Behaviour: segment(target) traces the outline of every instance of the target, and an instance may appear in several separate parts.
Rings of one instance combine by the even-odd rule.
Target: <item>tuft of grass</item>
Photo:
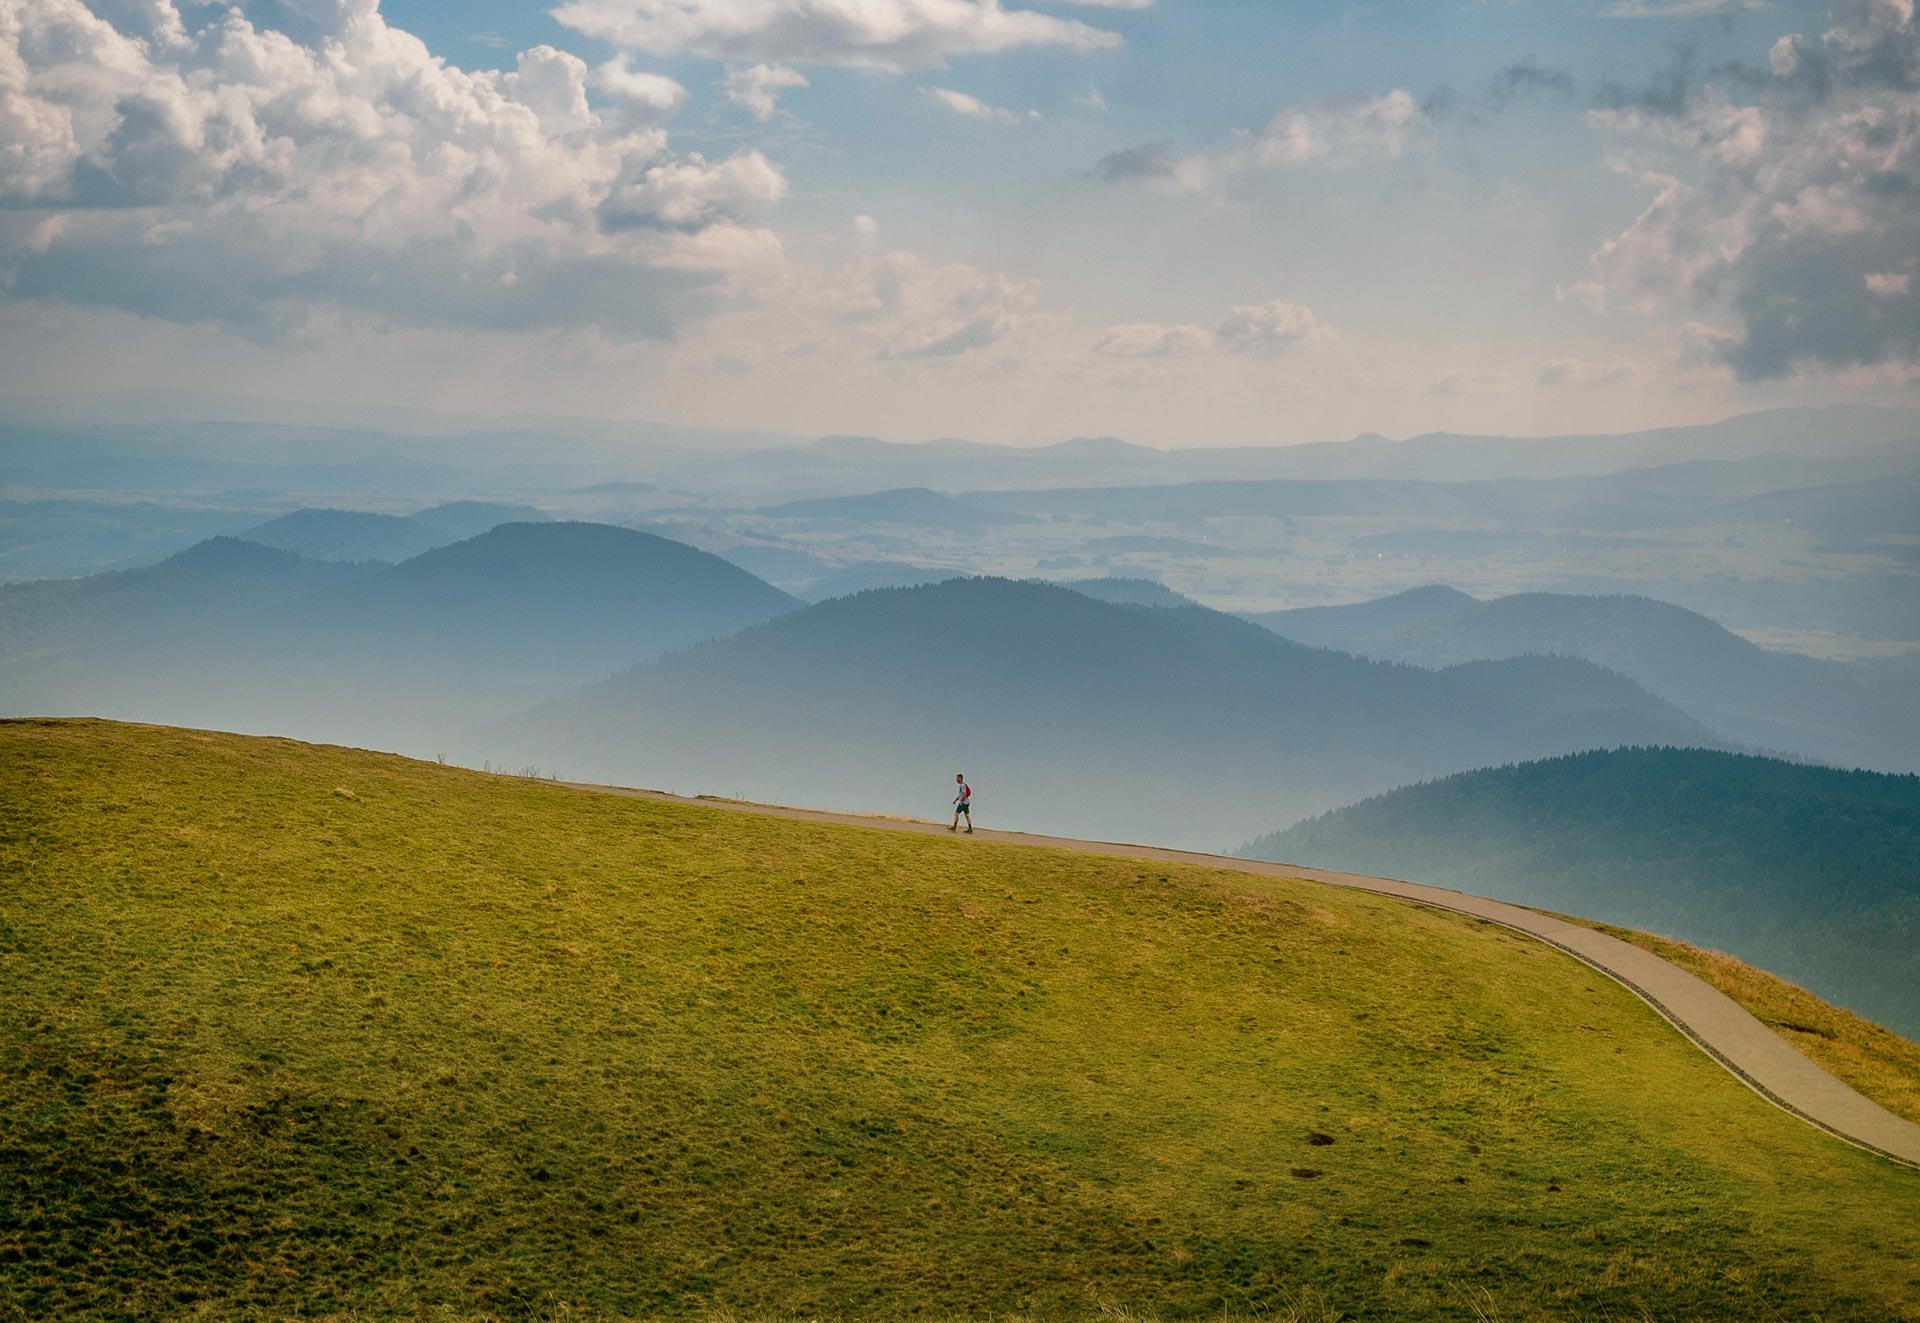
[[[628,800],[339,748],[95,722],[0,722],[0,1316],[24,1318],[805,1319],[1920,1319],[1920,1180],[1767,1106],[1621,988],[1494,924],[1304,882]]]
[[[1920,1123],[1920,1044],[1851,1012],[1825,1002],[1807,990],[1734,957],[1664,937],[1569,916],[1562,916],[1643,948],[1691,972],[1736,1002],[1822,1067],[1866,1097],[1906,1119]]]

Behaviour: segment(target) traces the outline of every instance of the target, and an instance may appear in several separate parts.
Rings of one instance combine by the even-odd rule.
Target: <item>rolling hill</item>
[[[449,539],[437,531],[404,516],[370,512],[305,507],[241,532],[243,539],[315,559],[330,560],[398,562],[416,556]]]
[[[378,566],[309,560],[296,554],[228,537],[206,540],[153,566],[89,576],[0,585],[0,699],[50,657],[88,649],[108,649],[125,654],[220,617],[272,607],[371,574]]]
[[[1057,585],[1099,600],[1121,605],[1157,607],[1197,607],[1199,603],[1173,590],[1156,580],[1113,575],[1103,577],[1053,582]]]
[[[1102,603],[1063,587],[992,579],[960,579],[832,599],[739,635],[674,655],[487,731],[470,746],[471,758],[558,767],[577,778],[735,793],[766,800],[901,812],[938,811],[955,770],[966,770],[980,794],[977,809],[999,826],[1028,824],[1079,835],[1213,846],[1243,840],[1260,828],[1408,781],[1496,761],[1626,743],[1717,743],[1716,735],[1627,680],[1580,661],[1539,658],[1465,666],[1437,674],[1303,647],[1203,607],[1148,609]]]
[[[1868,542],[1887,537],[1920,538],[1920,471],[1862,483],[1832,484],[1764,493],[1721,507],[1713,513],[1717,519],[1729,521],[1780,522],[1801,525],[1822,539],[1835,542]]]
[[[481,534],[507,523],[534,523],[551,522],[551,517],[531,505],[470,500],[461,500],[442,503],[416,512],[407,517],[434,530],[450,541],[461,541]]]
[[[552,522],[506,525],[275,608],[225,618],[159,641],[136,657],[108,647],[37,669],[8,699],[11,711],[96,713],[236,729],[290,733],[430,752],[446,734],[608,675],[641,660],[767,619],[796,605],[793,599],[718,557],[646,533],[603,525]]]
[[[1368,643],[1405,628],[1454,614],[1477,603],[1474,597],[1445,585],[1426,585],[1371,601],[1333,606],[1298,608],[1265,612],[1244,613],[1242,617],[1299,643],[1357,653],[1365,652]]]
[[[1910,1036],[1920,1031],[1920,777],[1842,771],[1702,750],[1624,749],[1474,771],[1397,790],[1261,838],[1243,849],[1248,856],[1397,877],[1587,916],[1732,952]]]
[[[1426,667],[1446,667],[1473,660],[1548,655],[1579,657],[1621,672],[1726,735],[1750,746],[1885,771],[1920,771],[1920,673],[1910,666],[1878,661],[1839,662],[1762,649],[1696,612],[1645,597],[1528,593],[1479,602],[1445,588],[1426,588],[1374,602],[1248,617],[1287,637]]]
[[[331,1317],[1268,1319],[1903,1318],[1916,1310],[1920,1181],[1767,1105],[1622,988],[1550,949],[1461,916],[1358,893],[1231,872],[815,824],[598,795],[343,749],[101,723],[0,722],[0,863],[10,880],[0,948],[0,1209],[7,1209],[0,1300],[25,1317]]]
[[[0,500],[0,583],[79,577],[151,564],[207,538],[228,534],[257,518],[225,509],[171,505],[149,501],[98,501],[74,499]]]
[[[241,534],[245,539],[317,559],[400,562],[437,547],[471,538],[506,523],[547,522],[549,517],[533,507],[467,500],[444,503],[406,516],[334,509],[306,508],[278,517]]]

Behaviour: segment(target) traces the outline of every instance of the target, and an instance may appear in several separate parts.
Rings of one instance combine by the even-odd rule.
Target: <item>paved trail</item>
[[[1804,1120],[1855,1145],[1904,1164],[1920,1167],[1920,1127],[1882,1108],[1823,1070],[1720,991],[1683,969],[1635,945],[1531,909],[1444,889],[1381,878],[1170,849],[981,829],[975,832],[976,841],[1139,859],[1197,864],[1287,879],[1304,879],[1388,895],[1485,919],[1532,936],[1580,960],[1633,991],[1710,1056],[1763,1097]],[[657,792],[586,783],[563,783],[586,791],[697,805],[731,811],[864,828],[941,836],[949,834],[944,824],[905,819],[862,816],[705,798],[693,799]]]

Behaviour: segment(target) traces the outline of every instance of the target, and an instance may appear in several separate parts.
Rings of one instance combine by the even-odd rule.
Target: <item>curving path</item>
[[[1156,847],[980,829],[973,834],[982,841],[1120,857],[1196,864],[1288,879],[1303,879],[1393,896],[1494,922],[1552,945],[1627,987],[1725,1068],[1767,1100],[1847,1142],[1900,1163],[1920,1168],[1920,1126],[1893,1114],[1836,1079],[1711,985],[1652,953],[1621,940],[1532,909],[1445,889],[1388,879]],[[574,789],[792,819],[929,835],[948,835],[945,825],[921,820],[857,815],[773,806],[708,797],[689,798],[660,792],[589,783],[561,782]]]

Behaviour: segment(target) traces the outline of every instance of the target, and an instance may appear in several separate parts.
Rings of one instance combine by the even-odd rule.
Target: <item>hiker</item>
[[[964,775],[956,773],[957,790],[953,803],[954,813],[953,822],[948,829],[957,832],[960,820],[963,815],[967,818],[966,834],[973,832],[970,810],[971,788],[966,782]]]

